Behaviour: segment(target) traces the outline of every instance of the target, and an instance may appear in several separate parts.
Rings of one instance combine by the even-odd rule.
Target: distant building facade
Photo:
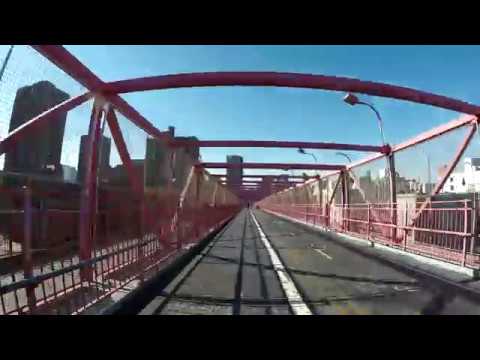
[[[62,178],[62,168],[60,163],[66,119],[66,113],[60,113],[51,118],[48,125],[40,127],[17,143],[6,153],[4,171],[9,172],[13,172],[35,174],[45,174]],[[15,99],[9,127],[9,133],[41,113],[70,98],[69,94],[58,89],[54,85],[48,81],[41,81],[29,86],[18,89]]]
[[[464,168],[463,172],[455,172],[450,175],[441,190],[441,193],[457,193],[476,192],[480,192],[480,158],[472,158],[468,157],[464,159]]]
[[[63,181],[69,183],[76,183],[77,181],[77,171],[74,167],[66,165],[62,165],[63,173]]]
[[[109,169],[108,178],[108,184],[113,186],[130,188],[131,185],[129,179],[127,171],[123,163]],[[144,183],[145,163],[144,159],[132,159],[132,163],[134,170],[135,174],[140,181],[141,184]]]
[[[174,162],[174,174],[173,174],[175,189],[182,190],[187,180],[189,172],[192,166],[200,160],[200,154],[198,146],[192,146],[189,146],[177,148],[176,147],[173,160]],[[176,140],[187,140],[196,141],[199,140],[195,137],[175,137]]]
[[[99,146],[100,146],[100,152],[98,166],[98,174],[100,178],[103,182],[107,181],[110,171],[110,166],[109,164],[111,148],[111,141],[109,137],[102,136]],[[86,172],[86,163],[87,159],[86,154],[88,142],[88,135],[83,135],[81,137],[77,170],[77,181],[82,184],[84,180]]]
[[[242,184],[243,176],[243,168],[241,167],[237,167],[235,168],[227,168],[227,175],[226,173],[227,185],[229,187],[234,186]],[[234,164],[238,165],[243,163],[243,159],[241,156],[235,155],[228,155],[227,158],[227,163],[230,164]]]
[[[199,149],[196,145],[176,147],[169,147],[167,139],[148,138],[146,143],[145,182],[145,186],[152,188],[165,187],[171,183],[176,190],[182,190],[187,180],[188,174],[192,166],[199,161],[200,156]],[[195,137],[175,137],[175,128],[170,126],[168,132],[171,139],[181,141],[189,140],[194,141],[199,140]]]

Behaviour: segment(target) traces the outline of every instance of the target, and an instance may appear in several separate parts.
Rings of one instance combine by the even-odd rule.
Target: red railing
[[[420,215],[411,223],[422,203],[411,206],[404,204],[397,204],[393,206],[386,204],[353,204],[348,206],[334,205],[327,207],[309,204],[297,204],[293,205],[279,204],[261,204],[264,210],[291,218],[301,222],[343,233],[356,235],[368,240],[404,250],[473,268],[480,268],[480,254],[477,250],[475,243],[477,239],[472,232],[472,219],[473,209],[469,200],[450,202],[433,202],[429,208],[425,208]]]
[[[147,221],[141,236],[133,237],[131,222],[117,229],[107,228],[106,233],[100,236],[105,229],[97,229],[97,243],[89,261],[80,261],[75,248],[63,248],[61,253],[54,254],[59,248],[51,248],[41,251],[23,246],[23,251],[17,262],[12,263],[8,274],[1,275],[0,298],[0,312],[4,314],[35,313],[77,313],[83,311],[127,285],[134,280],[142,279],[159,266],[167,259],[176,254],[187,245],[198,241],[221,226],[238,211],[238,206],[224,206],[220,207],[206,207],[202,209],[204,216],[198,217],[199,209],[189,209],[180,214],[181,229],[169,229],[166,221]],[[118,219],[119,211],[107,212],[107,219]],[[82,277],[81,269],[90,269],[92,277]],[[56,210],[48,214],[60,221]],[[26,260],[27,254],[30,260]]]
[[[130,191],[100,188],[99,193],[101,205],[95,215],[93,249],[88,260],[81,260],[78,250],[79,216],[80,211],[78,197],[73,194],[65,194],[63,204],[57,192],[32,191],[31,185],[20,188],[2,188],[3,199],[8,198],[13,208],[3,213],[10,219],[5,218],[0,233],[7,248],[0,267],[0,314],[38,313],[43,314],[76,314],[95,306],[102,306],[102,301],[133,282],[145,280],[161,267],[166,261],[218,229],[240,209],[239,204],[219,201],[211,203],[204,202],[193,192],[180,204],[180,194],[174,191],[152,194],[145,194],[140,199]],[[53,200],[64,208],[43,208],[39,205]],[[195,192],[203,190],[200,186]],[[191,181],[186,187],[193,186]],[[198,176],[206,176],[202,172]]]

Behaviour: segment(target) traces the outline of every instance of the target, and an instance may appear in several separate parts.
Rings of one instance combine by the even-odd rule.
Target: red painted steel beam
[[[284,141],[268,141],[246,140],[176,140],[171,144],[174,146],[187,146],[210,147],[246,147],[269,148],[294,148],[317,149],[344,150],[387,153],[390,151],[389,146],[361,145],[357,144],[331,143],[325,142],[306,142]]]
[[[232,189],[243,188],[255,188],[260,189],[271,188],[290,187],[297,185],[295,184],[290,184],[271,186],[266,187],[261,185],[250,185],[246,184],[248,185],[231,185],[227,187]]]
[[[232,189],[230,190],[236,193],[243,192],[257,192],[260,190],[257,188],[239,188],[237,189]]]
[[[397,145],[392,146],[392,152],[397,152],[417,145],[433,139],[437,137],[445,134],[449,132],[470,124],[477,122],[477,117],[470,115],[464,115],[459,118],[437,127],[420,134]],[[350,169],[357,167],[382,158],[384,154],[374,154],[360,160],[347,165],[347,168]]]
[[[93,240],[96,217],[97,189],[98,154],[101,131],[101,118],[103,112],[99,106],[95,103],[93,107],[90,121],[87,146],[85,155],[87,160],[86,165],[86,173],[81,195],[79,234],[79,250],[80,260],[85,261],[90,259],[92,255],[93,245]],[[83,268],[81,271],[82,280],[86,280],[91,281],[93,274],[91,268]]]
[[[320,164],[304,164],[282,163],[243,163],[239,164],[235,163],[227,163],[204,162],[196,165],[201,166],[207,168],[232,168],[255,169],[280,169],[289,170],[293,169],[314,170],[341,170],[345,168],[345,165]]]
[[[243,180],[242,184],[243,183],[247,183],[266,184],[271,184],[275,185],[284,184],[302,184],[306,182],[302,181],[266,181],[268,182],[261,180]],[[228,180],[217,180],[221,183],[226,184],[228,183]]]
[[[115,114],[115,112],[111,107],[107,114],[107,121],[115,144],[119,154],[121,160],[127,171],[128,178],[133,189],[136,194],[141,195],[143,194],[143,185],[138,177],[133,164],[130,156]]]
[[[331,206],[332,203],[335,198],[336,192],[343,177],[341,172],[341,174],[338,178],[336,182],[335,186],[330,197],[328,201],[328,206]]]
[[[269,174],[251,175],[242,174],[242,178],[280,178],[299,179],[303,179],[306,177],[304,177],[300,175],[273,175]],[[221,177],[227,177],[227,175],[225,174],[213,174],[210,176]],[[316,176],[307,176],[306,178],[309,179],[316,178]]]
[[[71,110],[87,101],[92,97],[92,93],[84,93],[84,94],[71,98],[34,117],[17,128],[6,136],[0,143],[0,155],[6,152],[9,148],[26,135],[38,129],[38,127],[44,125],[53,117]]]
[[[463,140],[460,144],[455,154],[446,171],[440,180],[436,185],[429,197],[425,200],[412,218],[411,221],[412,226],[417,218],[419,217],[422,212],[428,205],[431,201],[431,197],[439,194],[441,190],[445,184],[460,160],[469,144],[477,129],[475,125],[471,125],[471,126],[467,134]]]
[[[274,185],[289,183],[300,184],[304,182],[302,181],[297,181],[281,182],[277,182],[271,181],[266,182],[262,180],[243,180],[242,184],[273,184],[271,185],[276,184]],[[220,180],[221,183],[228,183],[228,181],[226,180]]]
[[[154,90],[193,87],[218,86],[273,86],[282,87],[305,88],[352,92],[391,98],[429,105],[469,114],[480,114],[480,107],[457,99],[417,90],[411,88],[392,85],[378,82],[364,81],[357,79],[322,75],[272,72],[207,72],[203,73],[192,73],[165,75],[122,80],[108,83],[101,88],[106,92],[115,93],[123,93]]]
[[[229,183],[225,184],[229,187],[233,187],[246,186],[257,186],[259,187],[263,185],[259,184],[246,183],[240,184],[227,184]]]
[[[162,131],[157,128],[145,118],[134,108],[128,104],[125,100],[118,96],[114,95],[107,95],[106,98],[119,112],[133,123],[143,130],[148,134],[158,139],[166,138],[170,138],[168,131]]]
[[[392,151],[396,152],[419,144],[430,140],[434,138],[442,135],[446,133],[457,129],[463,126],[476,123],[478,117],[470,115],[464,115],[459,118],[434,128],[430,130],[420,134],[406,141],[392,147]]]
[[[73,78],[86,88],[92,91],[99,88],[104,85],[104,82],[99,79],[96,75],[61,45],[32,45],[31,47],[33,48],[67,74]]]
[[[292,187],[296,185],[294,184],[291,184],[287,185],[281,185],[269,187],[257,186],[252,185],[236,186],[228,186],[228,188],[233,189],[248,187],[252,188],[254,187],[258,189],[264,189],[269,188],[276,189],[286,187]]]
[[[258,184],[231,184],[226,186],[231,187],[255,187],[261,189],[263,189],[267,187],[270,187],[270,185],[264,186],[266,185]],[[283,185],[278,184],[276,185],[272,185],[272,187],[284,186],[287,185],[287,184],[281,184]],[[289,186],[291,185],[304,184],[302,183],[295,183],[291,184],[288,184]]]
[[[93,92],[98,92],[106,84],[81,62],[67,50],[63,46],[57,45],[31,45],[34,49],[48,59],[58,67],[77,81],[89,90]],[[119,112],[143,130],[152,136],[160,138],[167,136],[165,132],[162,132],[158,129],[118,95],[110,94],[106,94],[105,97],[111,104],[117,108]]]

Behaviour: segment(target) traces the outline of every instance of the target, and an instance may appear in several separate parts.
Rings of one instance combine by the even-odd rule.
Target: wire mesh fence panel
[[[194,181],[188,185],[188,174],[195,160],[195,149],[187,147],[174,151],[159,139],[153,139],[117,111],[114,126],[107,113],[95,115],[99,108],[85,95],[86,89],[31,47],[23,46],[8,47],[0,46],[0,56],[4,58],[0,80],[0,139],[5,138],[11,132],[34,118],[34,125],[21,128],[5,142],[6,155],[2,156],[0,184],[0,284],[1,313],[79,313],[136,279],[143,280],[145,273],[178,249],[178,235],[190,242],[195,242],[215,229],[238,210],[238,199],[224,189],[222,203],[212,202],[216,185],[207,174],[200,174],[200,185]],[[181,209],[180,199],[183,189],[187,189],[185,207]]]
[[[327,227],[336,231],[354,234],[375,242],[470,267],[480,268],[478,252],[478,210],[477,183],[475,171],[480,170],[480,161],[477,167],[475,155],[480,151],[480,138],[472,136],[473,126],[465,121],[464,125],[441,131],[442,135],[433,136],[429,133],[425,142],[412,141],[393,154],[393,162],[386,156],[379,157],[348,169],[343,183],[339,173],[323,177],[317,184],[320,193],[318,197],[312,196],[314,192],[313,185],[305,185],[298,190],[292,188],[270,196],[258,203],[261,208],[304,222]],[[296,201],[300,190],[303,203]],[[442,179],[446,180],[443,186],[437,185]],[[425,163],[417,161],[425,158]],[[435,176],[431,168],[436,168]],[[437,192],[431,196],[436,187]]]
[[[457,251],[463,251],[464,243],[464,237],[456,235],[460,228],[465,228],[467,233],[476,232],[476,205],[474,199],[474,195],[478,190],[476,175],[475,156],[480,150],[478,134],[466,145],[465,140],[471,130],[471,125],[466,125],[427,142],[415,145],[396,153],[397,185],[397,200],[400,206],[409,206],[404,222],[416,228],[438,230],[434,232],[420,231],[408,235],[409,246],[426,247]],[[476,251],[475,242],[476,234],[466,240],[468,253],[472,254]],[[464,202],[471,199],[468,205]],[[430,195],[435,191],[434,197]],[[467,208],[466,212],[461,210]]]

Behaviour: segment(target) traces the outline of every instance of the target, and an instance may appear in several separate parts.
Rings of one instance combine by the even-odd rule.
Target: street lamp
[[[427,180],[427,184],[425,187],[425,191],[426,193],[430,191],[431,177],[431,168],[430,157],[427,152],[420,147],[421,152],[423,153],[426,159],[427,163],[427,169],[428,173],[427,176],[428,176]],[[428,186],[428,190],[427,188]]]
[[[317,163],[318,163],[316,156],[313,153],[307,152],[302,148],[298,148],[299,149],[297,151],[301,154],[308,155],[312,156],[316,164]],[[315,171],[317,177],[318,175],[319,177],[319,174],[317,170],[316,173]]]
[[[0,70],[0,81],[3,77],[3,75],[6,68],[8,62],[11,56],[14,46],[15,45],[11,45],[3,62],[2,66]]]
[[[309,155],[313,157],[316,164],[317,163],[318,163],[317,159],[313,153],[306,152],[303,148],[298,148],[298,150],[297,150],[300,154]]]
[[[342,152],[336,152],[336,155],[339,155],[344,157],[348,159],[347,160],[351,163],[352,161],[350,157],[346,154]]]
[[[386,143],[383,130],[383,122],[381,117],[379,113],[372,104],[359,100],[358,97],[350,93],[349,93],[344,97],[343,101],[352,106],[359,104],[368,106],[371,109],[375,112],[379,125],[379,127],[382,139],[382,143],[385,147]]]
[[[336,152],[336,155],[339,155],[345,157],[349,162],[350,164],[352,161],[351,159],[350,156],[345,153],[341,152]],[[356,188],[355,184],[355,180],[352,186],[352,189],[355,189]]]

